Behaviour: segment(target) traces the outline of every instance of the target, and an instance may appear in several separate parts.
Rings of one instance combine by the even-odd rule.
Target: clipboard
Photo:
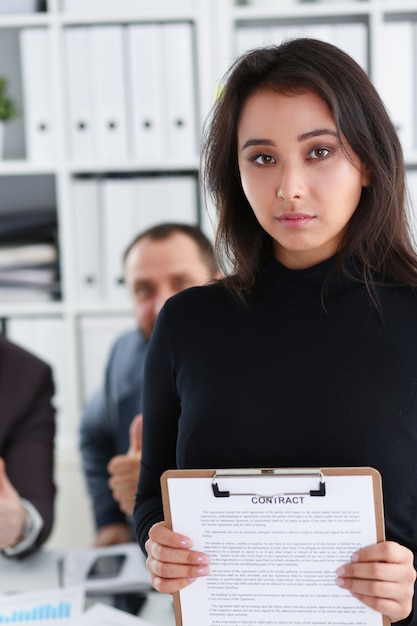
[[[174,596],[176,626],[207,626],[229,624],[302,624],[315,623],[313,618],[319,616],[321,624],[349,623],[370,626],[389,626],[389,619],[363,605],[347,591],[339,588],[334,582],[336,568],[349,560],[355,549],[385,540],[385,531],[381,475],[373,467],[326,467],[322,468],[273,468],[178,470],[168,470],[160,477],[165,520],[169,527],[193,539],[195,549],[211,555],[211,575],[198,579]]]

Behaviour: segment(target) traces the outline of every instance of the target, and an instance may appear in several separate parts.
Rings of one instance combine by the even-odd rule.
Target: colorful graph
[[[60,602],[54,606],[51,604],[44,604],[37,606],[35,606],[29,610],[14,610],[7,615],[5,614],[0,614],[0,624],[11,624],[27,622],[34,622],[47,620],[68,619],[71,615],[71,605],[66,602]]]

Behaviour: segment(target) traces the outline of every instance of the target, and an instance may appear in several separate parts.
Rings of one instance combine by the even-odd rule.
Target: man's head
[[[149,339],[159,312],[166,300],[171,296],[189,287],[206,283],[218,275],[217,268],[211,243],[198,227],[184,224],[164,223],[149,229],[138,235],[128,247],[124,255],[125,281],[133,302],[135,318],[145,337]]]

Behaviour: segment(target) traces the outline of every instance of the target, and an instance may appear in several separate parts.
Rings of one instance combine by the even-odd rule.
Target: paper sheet
[[[80,617],[84,609],[85,594],[81,587],[45,590],[25,593],[0,594],[0,624],[18,623],[33,624],[37,626],[74,626],[79,623]]]
[[[302,477],[235,478],[227,480],[227,488],[233,493],[249,493],[262,495],[234,495],[230,497],[214,498],[210,478],[168,478],[169,499],[173,528],[193,539],[195,548],[211,555],[211,574],[196,581],[179,593],[183,626],[194,626],[197,614],[199,626],[238,626],[277,625],[306,626],[318,624],[322,626],[382,626],[382,616],[366,606],[335,584],[336,568],[346,562],[357,549],[377,541],[372,477],[353,476],[326,476],[326,497],[296,495],[317,488],[317,479]]]

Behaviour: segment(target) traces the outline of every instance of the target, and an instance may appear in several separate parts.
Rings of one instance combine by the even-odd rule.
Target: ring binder
[[[216,498],[235,496],[255,496],[267,498],[276,498],[282,496],[301,496],[324,497],[326,494],[325,482],[321,469],[311,468],[290,468],[286,469],[280,468],[270,468],[268,469],[216,470],[212,479],[212,487],[213,493]],[[320,478],[319,483],[319,488],[316,490],[310,490],[306,492],[282,492],[273,494],[245,493],[231,492],[227,490],[220,490],[217,481],[218,476],[223,478],[241,476],[260,476],[264,477],[271,476],[317,476]]]

